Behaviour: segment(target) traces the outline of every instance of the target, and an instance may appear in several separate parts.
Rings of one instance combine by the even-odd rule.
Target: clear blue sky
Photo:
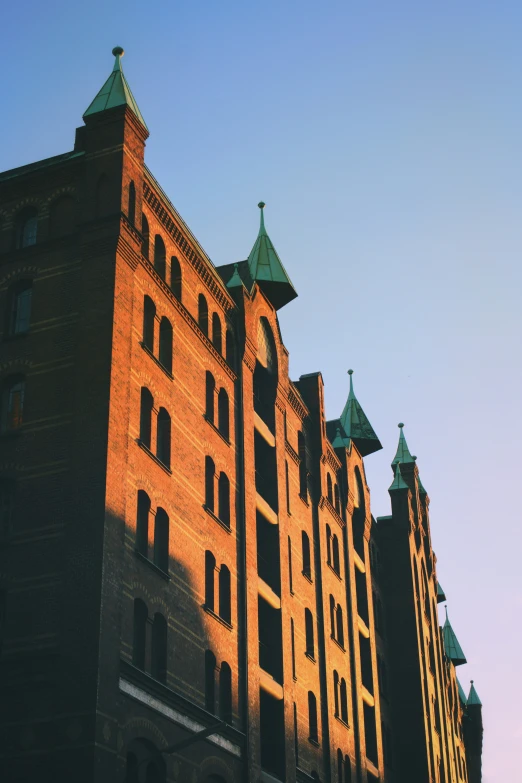
[[[485,783],[520,780],[522,605],[520,509],[521,291],[522,2],[481,0],[324,2],[247,2],[180,0],[176,2],[30,2],[18,0],[2,10],[2,115],[0,171],[69,150],[82,114],[112,69],[112,46],[125,47],[124,70],[152,134],[147,145],[147,163],[216,264],[246,258],[258,228],[257,201],[264,199],[267,229],[300,295],[280,313],[283,336],[290,352],[292,377],[320,369],[325,380],[328,417],[340,415],[347,392],[346,370],[353,366],[356,392],[385,448],[366,460],[374,515],[389,513],[388,488],[400,419],[431,498],[431,524],[439,577],[447,594],[451,620],[470,663],[458,671],[466,691],[472,677],[485,706]]]

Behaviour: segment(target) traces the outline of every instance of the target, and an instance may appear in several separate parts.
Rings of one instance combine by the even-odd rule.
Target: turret
[[[335,441],[335,448],[342,446],[348,447],[352,441],[363,457],[364,457],[383,448],[368,419],[355,395],[352,381],[353,370],[349,369],[348,373],[350,380],[348,399],[339,420],[334,420],[327,423],[327,433],[333,445]]]
[[[468,779],[469,783],[481,783],[482,779],[481,763],[483,739],[482,704],[475,688],[473,680],[471,680],[471,685],[467,701],[467,719],[465,723],[465,732],[464,736],[468,771]]]
[[[445,606],[446,614],[446,619],[443,628],[443,637],[446,656],[456,666],[457,666],[467,663],[466,658],[455,634],[449,621],[447,610]]]

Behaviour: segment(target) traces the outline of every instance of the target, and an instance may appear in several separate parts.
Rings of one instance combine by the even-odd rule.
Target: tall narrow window
[[[36,244],[38,219],[38,213],[35,207],[27,207],[18,215],[16,222],[16,248],[24,248]]]
[[[215,482],[215,466],[214,462],[210,456],[206,456],[205,461],[205,505],[210,511],[214,512],[215,504],[215,494],[214,490]]]
[[[230,624],[231,622],[231,577],[230,572],[227,566],[222,565],[219,572],[219,616],[226,622]]]
[[[158,274],[165,280],[166,274],[166,252],[165,245],[161,236],[159,235],[155,235],[154,250],[154,267]]]
[[[337,482],[334,486],[334,506],[337,513],[340,514],[341,510],[340,505],[340,501],[339,488]]]
[[[314,631],[313,622],[313,617],[311,612],[307,607],[305,610],[305,624],[306,654],[313,659],[315,658]]]
[[[309,726],[309,740],[313,742],[318,742],[318,733],[317,710],[317,703],[315,695],[309,690],[308,695]]]
[[[8,296],[8,307],[9,321],[7,330],[9,335],[25,334],[29,331],[31,311],[32,295],[32,280],[19,280],[10,288]]]
[[[173,331],[171,323],[166,317],[162,317],[160,324],[159,341],[159,362],[170,374],[172,371],[173,338]]]
[[[208,317],[208,307],[206,299],[203,294],[199,294],[198,301],[198,324],[202,332],[208,337],[209,330]]]
[[[145,387],[141,387],[140,420],[140,440],[146,447],[150,449],[151,445],[152,413],[153,405],[153,398],[151,392]]]
[[[332,638],[336,639],[335,618],[335,601],[334,597],[330,593],[329,600],[330,618],[331,634]]]
[[[166,512],[162,508],[158,508],[156,512],[154,532],[154,562],[163,572],[168,573],[169,557],[169,518]]]
[[[295,638],[294,621],[295,620],[291,619],[291,650],[292,670],[292,674],[294,681],[296,678],[296,672],[295,649]]]
[[[151,663],[151,676],[161,682],[166,684],[167,660],[167,622],[161,613],[155,613],[152,628]]]
[[[9,538],[12,532],[13,516],[14,512],[15,490],[15,483],[12,479],[4,477],[0,477],[0,540],[5,540]]]
[[[306,458],[305,439],[302,431],[298,431],[298,453],[300,461],[299,468],[300,490],[300,494],[303,499],[307,500],[308,495],[307,486],[307,475]]]
[[[144,298],[143,332],[143,345],[152,353],[154,349],[154,329],[156,312],[156,308],[152,299],[147,294]]]
[[[227,662],[222,662],[220,670],[219,685],[219,714],[222,720],[229,724],[232,724],[232,680],[231,669]]]
[[[289,578],[289,589],[291,594],[293,594],[293,577],[292,554],[292,545],[290,536],[288,536],[288,556]]]
[[[332,540],[332,550],[333,568],[336,573],[340,576],[340,562],[339,541],[337,535],[334,534]]]
[[[336,627],[337,635],[336,637],[339,644],[344,648],[344,634],[343,615],[342,608],[340,604],[338,604],[336,610]]]
[[[137,597],[134,601],[134,614],[133,637],[133,665],[144,671],[145,667],[146,641],[146,630],[148,613],[145,603]]]
[[[290,502],[290,497],[289,474],[289,468],[288,463],[289,462],[285,461],[285,477],[286,495],[287,513],[289,514],[291,513]]]
[[[149,259],[149,225],[147,219],[143,213],[142,215],[142,228],[141,232],[142,236],[142,255],[147,259]]]
[[[331,565],[332,561],[332,535],[330,526],[327,523],[326,528],[326,544],[327,564]]]
[[[135,187],[133,182],[131,181],[128,187],[128,218],[129,222],[133,225],[135,224],[136,200],[136,192]]]
[[[182,276],[180,262],[176,256],[171,256],[171,290],[177,300],[182,301]]]
[[[341,719],[348,725],[348,716],[347,693],[347,688],[345,679],[341,677],[340,686],[340,699]]]
[[[205,707],[208,712],[214,714],[215,710],[215,681],[216,659],[214,654],[209,650],[205,650]]]
[[[205,555],[205,607],[213,611],[214,611],[215,601],[215,577],[216,561],[214,556],[211,551],[206,550]]]
[[[343,783],[343,754],[340,748],[337,751],[337,777],[338,783]]]
[[[214,423],[215,399],[215,380],[211,372],[207,370],[206,372],[205,389],[205,417],[212,423]]]
[[[296,766],[299,766],[299,752],[298,731],[297,708],[295,701],[293,705],[294,727],[294,746],[295,758]]]
[[[330,473],[327,473],[327,497],[331,504],[333,504],[333,494],[332,481]]]
[[[14,375],[5,379],[2,390],[1,411],[1,432],[7,432],[16,430],[21,427],[23,420],[23,413],[25,389],[25,380],[23,375]]]
[[[230,483],[228,478],[224,472],[221,472],[218,481],[218,518],[228,527],[230,527]]]
[[[217,351],[221,354],[222,352],[222,330],[220,317],[217,313],[213,313],[212,320],[212,342]]]
[[[229,400],[228,395],[224,388],[221,388],[218,395],[218,428],[221,434],[228,440],[229,438]]]
[[[311,579],[311,568],[310,547],[310,543],[309,538],[305,531],[302,531],[302,560],[303,564],[302,571],[303,575],[309,579]]]
[[[148,557],[148,527],[151,502],[149,497],[145,491],[138,490],[137,511],[136,547],[143,556]]]
[[[235,343],[233,334],[231,329],[227,327],[226,332],[226,360],[229,365],[233,368],[235,368]]]
[[[345,760],[344,779],[344,783],[352,783],[351,764],[350,757],[347,755],[345,755]]]
[[[171,453],[171,420],[169,415],[165,408],[161,407],[159,411],[157,419],[157,457],[165,466],[170,467]]]
[[[334,713],[335,717],[339,717],[339,677],[338,673],[335,669],[333,673],[334,687]]]

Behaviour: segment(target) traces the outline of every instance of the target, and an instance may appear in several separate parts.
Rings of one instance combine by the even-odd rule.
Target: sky
[[[328,419],[340,416],[348,391],[347,368],[353,368],[356,393],[384,447],[365,460],[374,516],[390,513],[388,489],[400,420],[431,500],[431,528],[438,576],[447,596],[451,622],[469,662],[457,671],[466,692],[472,677],[485,709],[484,783],[522,779],[521,657],[522,639],[521,521],[519,509],[522,375],[521,366],[521,146],[522,3],[504,0],[367,0],[363,2],[187,0],[138,2],[16,1],[2,10],[2,109],[0,171],[69,151],[84,111],[113,68],[112,47],[124,46],[123,68],[150,131],[145,157],[147,164],[216,265],[246,258],[256,238],[259,218],[257,201],[264,200],[266,228],[300,296],[279,312],[284,341],[290,353],[291,377],[322,370]]]

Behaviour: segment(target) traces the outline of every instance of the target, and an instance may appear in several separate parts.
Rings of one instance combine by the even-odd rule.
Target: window
[[[343,618],[342,607],[338,603],[336,610],[336,626],[337,634],[336,638],[338,643],[344,648],[344,633]]]
[[[304,436],[302,431],[298,431],[298,453],[300,461],[299,468],[300,492],[301,497],[306,500],[308,496],[307,485],[307,477],[306,458],[305,441]]]
[[[229,724],[232,723],[232,682],[231,669],[227,662],[223,662],[221,665],[219,683],[219,714],[222,719]]]
[[[336,639],[335,620],[335,601],[334,597],[330,593],[329,600],[330,616],[331,634],[332,638]]]
[[[349,755],[345,755],[345,760],[344,765],[345,763],[344,776],[344,783],[351,783],[352,779],[351,768],[351,763]]]
[[[198,298],[198,324],[202,332],[208,337],[209,330],[208,317],[208,307],[207,302],[204,295],[200,294]]]
[[[150,499],[146,492],[142,490],[138,490],[137,513],[136,538],[136,548],[143,556],[148,557],[148,532],[149,516],[151,504]]]
[[[214,555],[208,550],[206,550],[205,555],[205,606],[212,611],[214,611],[215,601],[215,577],[216,561]]]
[[[341,719],[344,723],[348,724],[348,715],[347,692],[347,687],[345,679],[341,677],[340,684],[340,701]]]
[[[337,717],[339,716],[339,677],[338,673],[335,669],[333,673],[334,687],[334,716]]]
[[[8,432],[17,430],[21,427],[23,420],[23,411],[25,388],[25,380],[23,375],[13,375],[4,380],[2,392],[2,401],[1,432]]]
[[[222,332],[221,321],[217,313],[213,313],[212,320],[212,342],[217,351],[221,354],[222,352]]]
[[[154,248],[154,267],[157,273],[164,279],[166,278],[166,252],[165,245],[161,236],[159,235],[155,235]]]
[[[171,290],[177,300],[182,301],[182,276],[180,262],[176,256],[171,256]]]
[[[212,423],[214,423],[214,412],[215,408],[214,404],[215,392],[215,381],[211,371],[206,371],[205,396],[205,409],[206,407],[205,416]]]
[[[205,505],[210,511],[214,512],[215,502],[214,490],[215,468],[214,462],[210,456],[206,456],[205,461]]]
[[[333,492],[331,475],[328,472],[327,477],[327,496],[330,503],[333,504]]]
[[[167,662],[167,622],[161,613],[155,613],[152,628],[151,670],[151,676],[161,682],[166,684]]]
[[[290,497],[289,474],[289,467],[287,461],[285,461],[285,479],[286,497],[287,513],[289,514],[291,513],[290,504]]]
[[[216,659],[214,654],[209,650],[205,650],[205,707],[208,712],[214,714],[215,710],[215,679]]]
[[[337,513],[340,514],[341,510],[340,505],[340,501],[339,488],[337,484],[337,482],[334,486],[334,506]]]
[[[226,622],[230,624],[231,622],[231,579],[230,572],[227,566],[222,565],[219,572],[219,616]]]
[[[162,508],[158,508],[156,512],[154,532],[154,562],[156,566],[166,573],[168,572],[169,558],[169,518],[166,512]]]
[[[337,535],[334,534],[332,538],[332,550],[333,568],[336,573],[340,576],[340,562],[339,543]]]
[[[27,333],[29,331],[32,299],[32,280],[19,280],[9,289],[8,300],[8,311],[9,321],[7,327],[7,331],[10,336]]]
[[[292,674],[294,681],[296,678],[296,673],[295,650],[295,640],[294,621],[295,620],[291,619],[291,648],[292,670]]]
[[[309,538],[305,531],[302,531],[302,560],[303,564],[302,571],[303,575],[309,579],[311,579],[311,570],[310,547],[310,543]]]
[[[162,317],[160,322],[159,343],[159,362],[170,374],[172,371],[173,334],[172,325],[166,317]]]
[[[305,621],[306,655],[313,659],[315,658],[314,633],[313,621],[313,617],[311,612],[307,607],[305,610]]]
[[[143,213],[142,215],[142,231],[141,229],[142,237],[142,255],[147,259],[149,259],[149,225],[147,219]]]
[[[229,438],[229,400],[228,395],[224,388],[221,388],[218,396],[218,428],[221,434],[228,440]]]
[[[318,733],[317,710],[317,704],[315,695],[309,690],[308,695],[309,726],[309,740],[313,742],[318,742]]]
[[[165,466],[170,467],[171,451],[171,420],[167,411],[162,406],[159,410],[157,421],[157,457]]]
[[[233,334],[231,329],[227,327],[226,332],[226,360],[229,365],[233,368],[235,367],[235,343]]]
[[[5,540],[9,538],[12,532],[12,527],[14,510],[15,492],[15,484],[14,480],[0,476],[0,540]]]
[[[224,472],[221,472],[218,481],[218,518],[228,527],[230,527],[230,483],[228,478]]]
[[[146,630],[148,613],[146,605],[140,598],[134,599],[134,616],[133,639],[133,665],[142,670],[145,670],[146,642]]]
[[[153,403],[153,398],[151,393],[146,387],[142,387],[141,390],[140,415],[140,440],[149,450],[151,446],[151,426]]]
[[[19,215],[16,221],[16,249],[23,248],[36,244],[38,219],[38,213],[35,207],[26,207]]]
[[[289,589],[291,594],[293,594],[293,578],[292,555],[292,545],[290,536],[288,536],[288,555],[289,577]]]
[[[144,298],[143,334],[143,345],[152,353],[154,350],[154,328],[155,324],[156,308],[152,299],[147,294]]]
[[[72,196],[68,195],[63,195],[52,204],[50,211],[50,235],[53,237],[59,237],[64,236],[73,232],[75,223],[75,202]]]
[[[129,222],[133,225],[135,224],[136,193],[135,187],[133,182],[131,181],[128,187],[128,211],[127,213]]]
[[[331,566],[332,560],[332,535],[330,526],[327,523],[326,528],[326,542],[327,564]]]
[[[343,754],[342,752],[339,748],[337,751],[337,777],[338,783],[343,783]]]

